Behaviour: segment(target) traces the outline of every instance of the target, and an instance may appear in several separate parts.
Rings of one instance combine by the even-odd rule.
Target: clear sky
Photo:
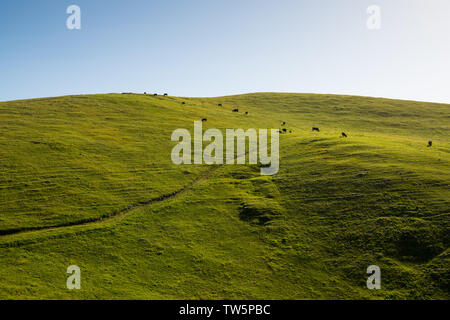
[[[217,96],[253,92],[295,92],[352,94],[450,103],[450,0],[183,0],[0,0],[0,101],[71,94],[121,92],[155,92],[181,96]],[[81,8],[81,30],[70,30],[66,28],[67,7],[74,4]],[[369,16],[365,10],[373,3],[381,8],[381,30],[368,30],[366,23]]]

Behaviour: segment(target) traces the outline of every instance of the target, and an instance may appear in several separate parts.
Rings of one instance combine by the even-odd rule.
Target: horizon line
[[[370,96],[354,94],[334,93],[301,92],[279,91],[257,91],[253,92],[248,92],[229,94],[225,95],[211,96],[190,96],[168,95],[172,97],[183,98],[200,99],[205,98],[209,99],[229,97],[246,95],[267,94],[280,94],[315,95],[332,96],[351,97],[364,98],[379,99],[414,102],[439,104],[450,105],[450,102],[417,100],[403,98],[399,98],[376,96]],[[144,92],[137,92],[126,91],[122,92],[110,92],[88,93],[83,93],[65,94],[54,96],[41,96],[30,98],[21,98],[9,100],[0,100],[0,103],[35,100],[38,99],[48,99],[65,97],[78,96],[103,95],[120,94],[126,93],[140,95],[144,95]],[[154,93],[147,92],[147,95],[153,95]],[[163,96],[164,93],[158,93],[159,96]]]

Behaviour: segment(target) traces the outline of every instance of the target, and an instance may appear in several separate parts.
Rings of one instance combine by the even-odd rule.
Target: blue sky
[[[181,96],[216,96],[252,92],[298,92],[352,94],[450,103],[450,0],[308,0],[130,0],[1,0],[0,5],[0,101],[6,100],[88,93],[125,92],[155,92]],[[369,30],[366,25],[368,5],[377,4],[381,9],[381,30]],[[66,29],[67,7],[74,4],[81,8],[81,30]]]

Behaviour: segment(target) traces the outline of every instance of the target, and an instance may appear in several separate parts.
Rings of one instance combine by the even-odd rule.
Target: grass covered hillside
[[[450,105],[349,96],[301,94],[261,93],[214,98],[187,98],[132,94],[87,95],[5,102],[0,102],[0,299],[368,299],[450,299]],[[289,133],[280,135],[280,170],[276,176],[261,176],[258,165],[173,165],[171,133],[179,127],[193,132],[193,123],[204,118],[203,128],[287,128]],[[82,276],[82,290],[66,289],[67,269],[70,264],[80,266]],[[381,290],[368,290],[366,268],[377,264],[381,269]],[[311,132],[312,127],[319,127],[321,132]]]

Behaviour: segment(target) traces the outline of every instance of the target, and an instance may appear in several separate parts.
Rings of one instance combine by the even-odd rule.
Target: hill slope
[[[449,254],[450,172],[450,105],[360,97],[324,95],[261,93],[217,98],[184,98],[123,94],[72,96],[0,103],[0,298],[127,298],[150,299],[205,298],[298,299],[309,298],[449,298],[450,278]],[[235,166],[173,165],[171,159],[171,133],[178,128],[193,129],[193,122],[207,117],[204,128],[279,128],[282,121],[294,132],[280,136],[281,165],[279,175],[262,178],[256,165]],[[66,290],[66,269],[71,263],[82,267],[82,291]],[[382,290],[371,291],[366,288],[366,267],[373,264],[380,265],[382,272]],[[426,148],[427,140],[433,140],[433,148]],[[311,132],[311,126],[320,127],[320,132]],[[343,130],[349,135],[347,139],[339,137]]]

